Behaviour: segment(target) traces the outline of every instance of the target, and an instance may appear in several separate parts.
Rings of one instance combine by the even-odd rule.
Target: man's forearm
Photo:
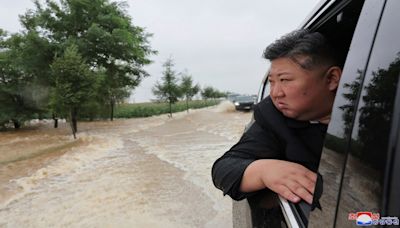
[[[231,156],[230,152],[227,152],[224,156],[218,159],[214,164],[212,168],[212,174],[213,182],[216,187],[220,189],[226,194],[232,197],[233,199],[238,200],[242,199],[248,195],[240,191],[240,181],[245,169],[247,168],[249,164],[255,161],[251,159],[247,159]]]
[[[253,162],[247,167],[243,175],[240,187],[241,192],[252,192],[260,190],[265,188],[265,186],[262,180],[261,176],[263,171],[263,166],[264,168],[267,162],[267,159],[261,159]]]

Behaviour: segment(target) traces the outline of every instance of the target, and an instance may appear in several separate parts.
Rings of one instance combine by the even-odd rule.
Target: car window
[[[375,40],[374,44],[362,87],[362,91],[357,110],[355,122],[352,133],[349,153],[347,159],[345,173],[342,186],[337,217],[337,227],[354,227],[357,216],[357,212],[371,212],[372,216],[376,217],[377,213],[381,213],[384,181],[384,177],[393,110],[396,91],[400,70],[400,32],[398,25],[398,13],[400,10],[400,1],[387,1]],[[356,80],[347,85],[352,89],[346,99],[348,103],[352,103],[350,97],[356,96],[357,91],[360,87],[360,82]],[[367,216],[365,222],[372,222]],[[384,216],[395,216],[393,215],[381,215]]]
[[[237,97],[233,100],[240,102],[254,102],[255,100],[256,99],[252,96],[239,96]]]
[[[343,70],[342,76],[335,100],[330,124],[329,125],[322,153],[318,172],[322,175],[323,183],[323,192],[320,199],[320,203],[322,210],[317,209],[311,212],[309,220],[309,227],[323,227],[327,224],[333,224],[335,220],[336,208],[342,176],[343,165],[346,157],[347,147],[350,137],[354,116],[354,111],[357,104],[357,98],[360,88],[356,86],[354,88],[349,85],[362,81],[367,63],[368,58],[375,34],[375,28],[377,27],[384,1],[374,1],[365,1],[355,30]]]
[[[262,94],[262,99],[263,99],[269,96],[270,94],[270,87],[267,76],[266,79],[263,85],[263,89],[264,87]]]
[[[268,82],[268,73],[269,73],[267,70],[267,72],[264,76],[262,83],[259,90],[257,99],[257,103],[264,99],[265,98],[269,96],[270,92],[270,86]],[[268,65],[269,65],[271,64],[268,61]],[[269,70],[269,66],[268,67]]]

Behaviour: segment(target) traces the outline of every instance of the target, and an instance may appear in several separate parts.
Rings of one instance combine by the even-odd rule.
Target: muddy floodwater
[[[165,115],[147,118],[79,123],[78,140],[73,140],[67,123],[61,123],[58,129],[53,129],[51,122],[42,121],[19,131],[0,132],[0,227],[164,227],[232,227],[232,201],[213,186],[210,173],[213,162],[234,144],[238,141],[246,123],[250,120],[252,114],[234,111],[231,103],[225,102],[218,106],[174,114],[172,119]]]

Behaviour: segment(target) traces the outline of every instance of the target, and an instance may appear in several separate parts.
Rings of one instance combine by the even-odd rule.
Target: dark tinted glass
[[[395,0],[393,1],[387,1],[383,15],[378,30],[365,76],[362,88],[361,98],[358,107],[354,127],[352,131],[350,151],[347,160],[345,172],[339,204],[336,227],[354,227],[356,222],[349,220],[349,213],[355,213],[363,211],[375,213],[381,213],[381,207],[385,167],[388,148],[390,130],[396,91],[400,70],[400,32],[398,24],[398,12],[400,12],[400,1]],[[360,87],[359,81],[354,81],[348,84],[349,88],[353,88],[348,97],[353,97],[356,93],[355,89]],[[351,219],[355,219],[354,214],[350,214]],[[393,215],[380,215],[383,216],[395,216]],[[347,99],[350,104],[351,99]]]
[[[354,115],[354,111],[357,104],[357,94],[360,90],[359,84],[363,77],[374,35],[379,19],[383,1],[374,0],[365,2],[356,27],[350,48],[348,53],[339,87],[333,108],[332,118],[327,133],[319,167],[319,172],[323,178],[323,192],[320,201],[322,210],[317,209],[312,212],[309,219],[309,227],[315,227],[319,228],[334,224],[336,208],[341,181],[343,166],[346,157],[347,147],[350,137]]]

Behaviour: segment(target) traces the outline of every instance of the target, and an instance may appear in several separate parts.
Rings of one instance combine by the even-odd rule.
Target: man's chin
[[[295,113],[294,113],[291,111],[287,109],[280,109],[279,112],[280,110],[282,114],[286,117],[295,119],[299,116]]]

